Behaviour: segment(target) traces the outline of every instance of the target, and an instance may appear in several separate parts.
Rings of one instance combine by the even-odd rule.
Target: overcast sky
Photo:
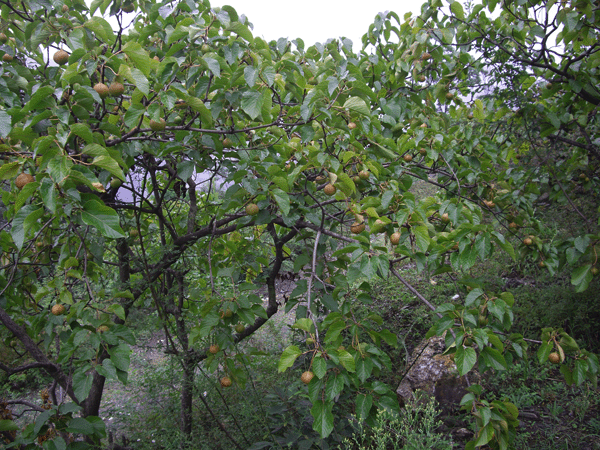
[[[360,41],[377,14],[383,11],[394,11],[402,18],[405,13],[410,11],[414,14],[419,12],[422,1],[390,0],[370,0],[364,1],[342,0],[304,0],[296,2],[286,2],[282,0],[211,0],[211,7],[227,5],[233,6],[239,15],[244,14],[254,26],[253,35],[262,37],[268,41],[284,37],[292,40],[298,37],[302,39],[307,47],[312,45],[316,42],[324,42],[330,38],[337,38],[343,36],[351,39],[354,44],[355,52],[360,46]]]

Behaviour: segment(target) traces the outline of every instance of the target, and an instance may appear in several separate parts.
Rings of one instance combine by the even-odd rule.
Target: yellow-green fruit
[[[429,60],[431,57],[430,53],[426,53],[428,52],[422,54],[421,59],[424,61]]]
[[[233,143],[231,139],[227,138],[226,137],[223,141],[223,145],[225,148],[229,148],[233,147]]]
[[[450,219],[448,213],[443,213],[441,217],[441,221],[444,223],[449,223],[450,221]]]
[[[230,378],[228,377],[223,377],[220,379],[220,383],[223,388],[226,388],[231,386],[232,384],[232,382]]]
[[[332,184],[328,184],[323,188],[324,193],[330,196],[335,194],[337,190],[335,186]]]
[[[96,83],[93,88],[102,99],[106,98],[109,94],[109,88],[106,84],[102,83]]]
[[[259,206],[253,203],[251,203],[247,205],[245,209],[247,214],[251,216],[258,214],[259,210]]]
[[[449,92],[447,93],[446,94],[446,99],[451,100],[454,98],[454,94]]]
[[[156,132],[165,130],[166,124],[165,120],[161,117],[159,121],[151,120],[150,119],[149,125],[152,130]]]
[[[22,174],[18,175],[15,181],[15,186],[16,184],[17,188],[21,189],[26,185],[35,181],[34,177],[31,175],[27,173],[20,173]]]
[[[352,122],[348,123],[348,128],[351,130],[355,129],[357,127],[356,123]]]
[[[53,56],[53,61],[59,65],[63,65],[67,63],[69,58],[69,54],[66,51],[62,50],[58,50]]]
[[[240,323],[238,323],[235,328],[235,331],[238,333],[242,333],[245,329],[244,325]]]
[[[407,162],[411,162],[413,158],[411,154],[405,154],[403,157],[404,161]]]
[[[427,150],[425,148],[421,148],[420,147],[419,152],[421,155],[425,155],[427,154]]]
[[[598,267],[594,266],[591,269],[591,273],[594,275],[598,275],[599,272],[600,274],[600,269]]]
[[[549,354],[548,359],[551,363],[555,364],[559,364],[560,362],[560,357],[559,353],[555,352],[553,352]]]
[[[369,178],[370,174],[367,170],[361,170],[358,174],[359,178],[363,180],[367,180]]]
[[[204,54],[209,52],[211,48],[208,44],[207,45],[206,43],[201,46],[201,52]]]
[[[14,58],[13,57],[13,56],[7,53],[5,53],[2,58],[4,62],[12,62]]]
[[[110,183],[110,187],[114,189],[119,188],[122,184],[122,180],[121,180],[117,178],[113,178]]]
[[[109,330],[109,327],[106,325],[102,325],[98,327],[96,331],[100,333],[103,333]]]
[[[60,304],[56,304],[52,307],[51,311],[53,315],[58,316],[62,315],[65,313],[66,309],[64,305]]]
[[[301,376],[301,381],[305,384],[309,384],[312,379],[313,379],[314,375],[315,374],[311,371],[305,371]]]
[[[354,234],[358,234],[364,231],[365,229],[365,225],[364,221],[362,222],[354,222],[351,226],[351,232]]]
[[[129,233],[131,237],[135,238],[139,236],[139,232],[138,229],[134,228],[132,229],[131,229]]]
[[[8,40],[8,38],[6,34],[4,33],[0,33],[0,43],[5,44]]]
[[[182,123],[183,119],[181,116],[177,115],[173,120],[174,123],[177,124],[177,125]]]
[[[418,78],[419,81],[422,82],[426,81],[426,76],[424,75],[420,75]]]
[[[227,318],[231,318],[233,315],[233,311],[229,308],[228,307],[224,313],[224,317]]]
[[[111,96],[116,97],[120,96],[124,93],[125,89],[124,85],[122,83],[118,82],[113,82],[109,87],[109,92]]]
[[[518,226],[515,222],[511,222],[510,224],[509,222],[509,228],[514,229],[518,228]]]
[[[62,12],[64,13],[66,13],[70,10],[69,9],[68,5],[63,5],[62,8]]]
[[[400,243],[401,234],[398,232],[394,232],[390,237],[390,242],[394,245],[398,245],[399,241]]]
[[[531,238],[529,237],[528,237],[523,240],[523,243],[528,246],[532,245],[533,242]]]
[[[219,352],[220,348],[219,345],[215,344],[214,344],[209,347],[209,351],[211,354],[215,354]]]

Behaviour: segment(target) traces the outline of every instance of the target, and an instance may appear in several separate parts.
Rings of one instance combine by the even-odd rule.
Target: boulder
[[[401,402],[406,402],[412,397],[415,390],[422,390],[435,397],[440,406],[445,409],[452,409],[454,405],[458,404],[467,391],[466,390],[470,383],[466,376],[459,377],[457,369],[453,359],[453,355],[443,355],[445,348],[444,336],[435,336],[421,342],[414,350],[407,364],[407,371],[396,392]]]

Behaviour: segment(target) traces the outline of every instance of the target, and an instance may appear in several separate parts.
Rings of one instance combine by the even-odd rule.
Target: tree
[[[169,351],[180,356],[183,376],[181,429],[191,434],[190,412],[194,369],[201,361],[214,370],[222,363],[235,384],[246,380],[227,350],[257,330],[281,308],[274,286],[283,266],[308,274],[285,304],[286,309],[298,305],[295,327],[315,341],[306,348],[287,347],[278,368],[287,371],[302,354],[308,357],[313,375],[308,384],[315,430],[324,437],[332,432],[334,399],[342,390],[354,392],[358,418],[372,422],[378,408],[397,409],[394,391],[375,378],[390,361],[381,347],[396,344],[396,335],[381,327],[381,318],[365,313],[371,281],[393,275],[413,290],[396,268],[408,260],[433,274],[453,274],[459,284],[472,289],[461,303],[443,305],[431,333],[444,334],[461,372],[504,368],[527,347],[522,336],[511,334],[513,295],[488,292],[483,284],[459,275],[497,250],[516,258],[540,258],[551,272],[572,265],[574,286],[585,290],[593,279],[597,239],[596,225],[583,213],[584,231],[565,242],[545,242],[520,230],[536,230],[533,207],[543,187],[554,201],[572,202],[569,178],[583,170],[589,179],[583,186],[595,195],[596,168],[586,164],[597,155],[597,21],[592,5],[536,2],[521,6],[503,5],[498,19],[487,19],[498,5],[491,1],[465,9],[454,1],[446,14],[437,0],[425,4],[417,18],[380,14],[363,38],[363,50],[355,55],[347,38],[305,48],[303,40],[267,42],[252,35],[250,24],[231,7],[211,8],[208,1],[159,4],[151,1],[107,1],[55,3],[1,1],[3,62],[0,71],[3,202],[7,224],[0,233],[2,251],[0,319],[8,332],[5,338],[30,359],[1,367],[7,374],[43,368],[65,392],[63,400],[53,388],[51,407],[14,440],[23,445],[56,432],[83,433],[92,444],[105,436],[99,413],[105,379],[127,381],[129,346],[135,343],[128,318],[132,311],[152,304],[168,336]],[[506,402],[484,403],[477,387],[463,402],[480,420],[480,432],[470,446],[489,444],[507,448],[516,423],[516,407]],[[557,349],[568,382],[595,381],[599,362],[562,330],[545,329],[538,355],[542,361]],[[417,199],[409,190],[415,179],[440,188],[435,196]],[[499,93],[480,92],[476,75],[486,73]],[[261,282],[268,290],[266,306],[254,291]],[[511,235],[530,240],[514,251]],[[552,78],[552,86],[538,89],[542,77]],[[553,32],[563,53],[548,45]],[[527,90],[516,96],[513,87],[525,83]],[[349,348],[340,346],[347,336],[353,341]],[[510,79],[500,70],[511,64]],[[102,15],[117,21],[115,29]]]

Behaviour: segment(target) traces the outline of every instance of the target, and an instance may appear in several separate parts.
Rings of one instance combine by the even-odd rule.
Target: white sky
[[[355,52],[360,46],[360,41],[377,14],[383,11],[394,11],[402,19],[405,13],[410,11],[414,14],[420,13],[421,0],[412,1],[402,0],[369,0],[365,1],[351,0],[304,0],[297,2],[287,2],[283,0],[211,0],[211,7],[230,5],[237,11],[238,15],[244,14],[254,26],[253,35],[262,37],[268,41],[284,37],[290,40],[300,37],[308,48],[316,42],[324,43],[329,38],[347,37],[353,41]]]

